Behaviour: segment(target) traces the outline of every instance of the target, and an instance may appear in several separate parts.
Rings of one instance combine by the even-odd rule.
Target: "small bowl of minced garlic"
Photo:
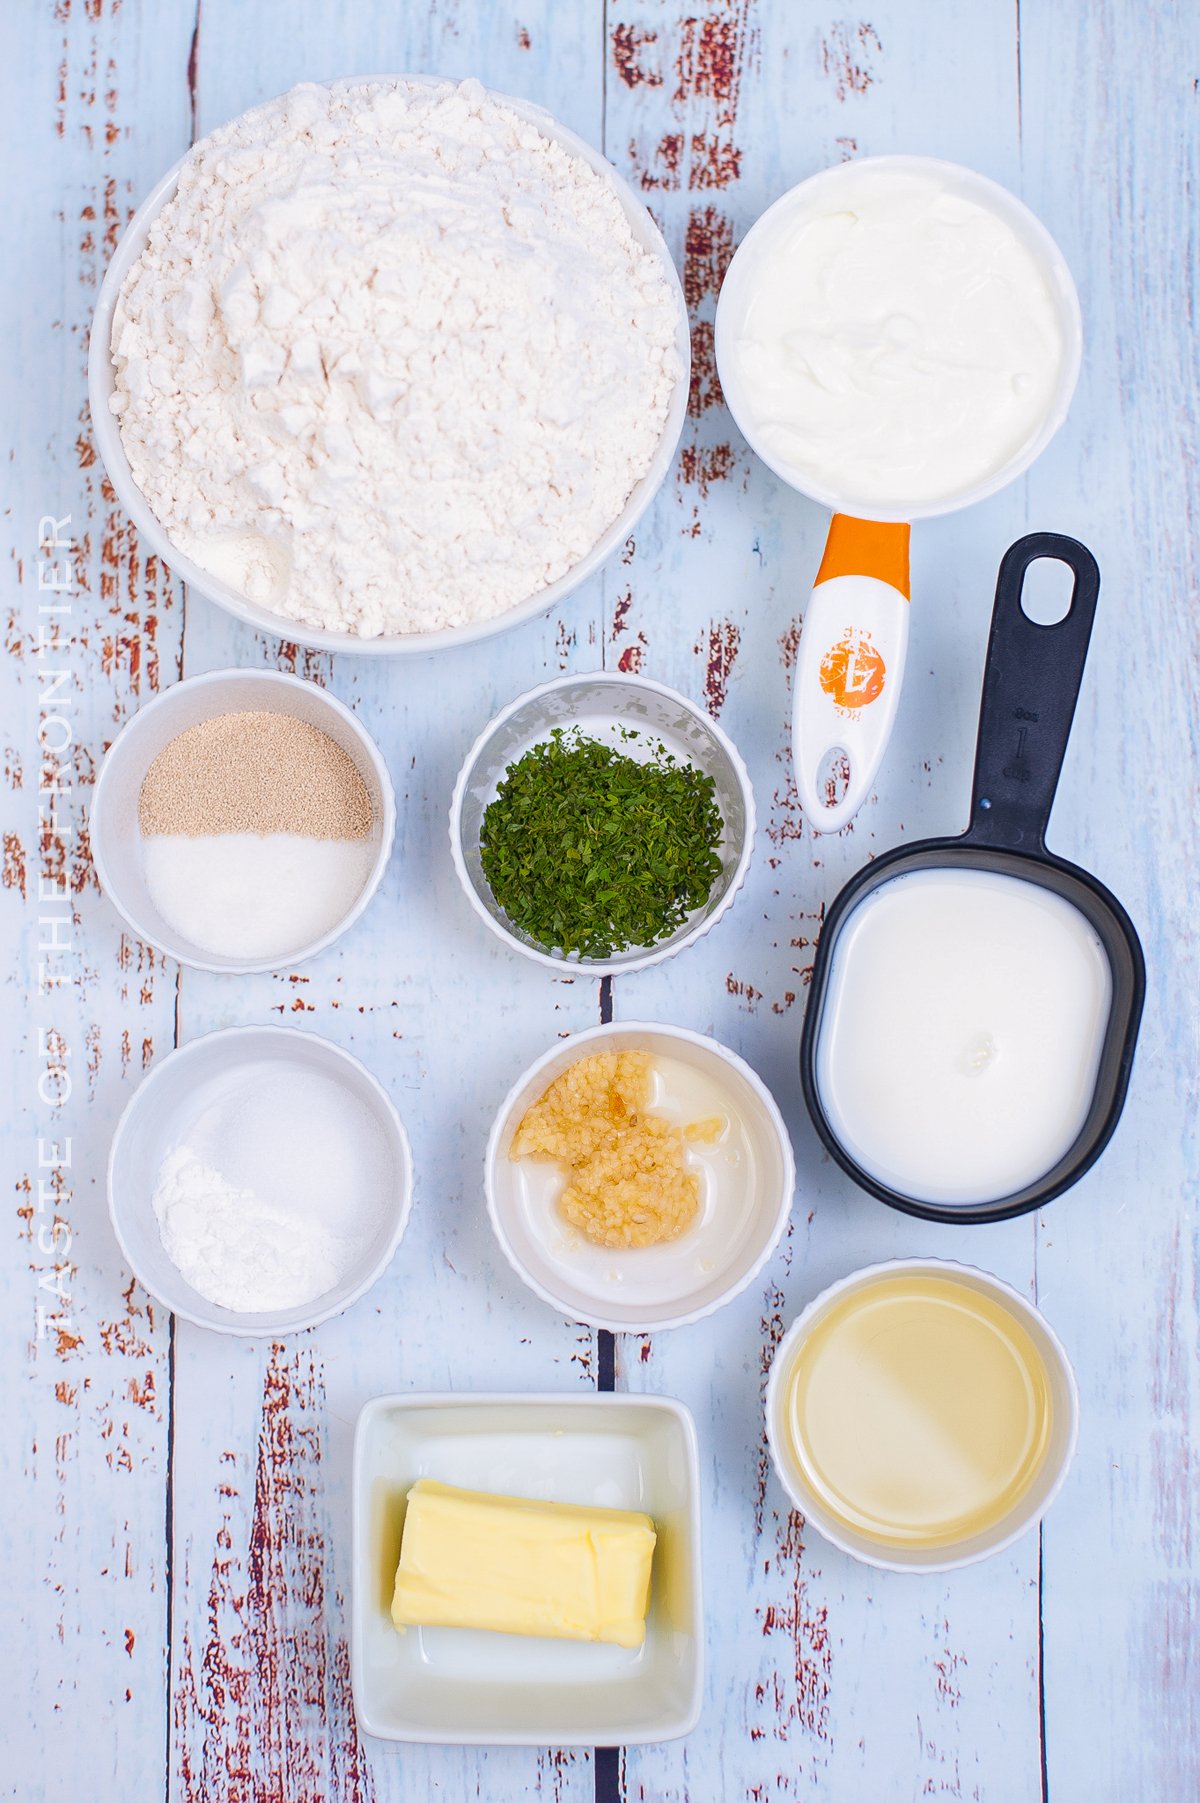
[[[774,1251],[789,1218],[795,1183],[794,1155],[781,1114],[764,1083],[740,1057],[711,1038],[672,1025],[607,1022],[557,1043],[521,1076],[499,1109],[487,1146],[485,1180],[488,1217],[508,1262],[534,1292],[571,1319],[617,1332],[650,1332],[693,1322],[723,1306],[750,1284]]]

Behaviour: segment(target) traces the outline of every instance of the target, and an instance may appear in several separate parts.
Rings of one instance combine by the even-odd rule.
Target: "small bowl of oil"
[[[824,1291],[806,1308],[781,1341],[772,1364],[766,1399],[768,1441],[778,1476],[792,1501],[829,1541],[863,1562],[888,1570],[938,1572],[968,1565],[1003,1550],[1043,1517],[1065,1480],[1078,1436],[1078,1396],[1072,1367],[1057,1336],[1032,1304],[997,1277],[952,1261],[897,1260],[860,1269]]]

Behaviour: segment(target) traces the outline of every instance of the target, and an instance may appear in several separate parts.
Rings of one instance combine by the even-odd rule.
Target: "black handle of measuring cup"
[[[985,671],[977,744],[969,839],[1034,852],[1041,850],[1067,746],[1091,634],[1099,586],[1099,571],[1094,557],[1082,544],[1065,536],[1045,532],[1026,535],[1011,546],[1000,564]],[[1028,566],[1041,557],[1065,562],[1075,576],[1068,614],[1054,625],[1038,625],[1023,611],[1021,595]]]

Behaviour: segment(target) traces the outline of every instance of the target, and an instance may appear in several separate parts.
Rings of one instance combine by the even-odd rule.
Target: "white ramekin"
[[[771,1363],[765,1404],[767,1438],[776,1473],[790,1500],[826,1539],[861,1562],[889,1571],[940,1573],[972,1564],[1005,1550],[1043,1517],[1064,1484],[1074,1454],[1079,1424],[1078,1392],[1073,1371],[1063,1346],[1038,1309],[1009,1284],[978,1268],[943,1259],[914,1258],[882,1262],[859,1269],[825,1289],[806,1307],[781,1340]],[[991,1529],[950,1546],[929,1549],[893,1547],[856,1533],[831,1516],[790,1453],[784,1415],[795,1352],[823,1315],[844,1295],[862,1288],[877,1278],[908,1273],[951,1277],[988,1296],[1014,1315],[1031,1337],[1044,1362],[1051,1391],[1052,1426],[1050,1444],[1033,1483],[1013,1509]]]
[[[640,676],[601,671],[559,677],[519,696],[484,728],[467,754],[455,784],[449,818],[451,855],[460,883],[476,915],[504,943],[547,968],[579,970],[594,976],[629,973],[660,963],[706,935],[729,909],[746,878],[753,846],[756,808],[746,767],[731,740],[707,712],[676,691]],[[480,858],[481,819],[509,765],[559,727],[605,733],[615,725],[635,728],[647,739],[663,741],[668,751],[712,776],[724,827],[721,874],[705,904],[670,937],[650,947],[628,949],[602,960],[557,953],[540,946],[508,919],[491,894]]]
[[[344,1311],[376,1282],[390,1263],[406,1228],[412,1206],[413,1172],[408,1137],[395,1107],[377,1079],[353,1055],[319,1036],[285,1027],[244,1026],[207,1034],[168,1054],[141,1083],[122,1114],[112,1141],[107,1170],[108,1203],[112,1224],[123,1255],[140,1283],[173,1313],[200,1326],[231,1335],[253,1337],[300,1332]],[[153,1202],[159,1169],[197,1108],[197,1093],[209,1082],[236,1089],[240,1068],[266,1065],[289,1069],[319,1070],[345,1085],[379,1122],[392,1162],[391,1180],[381,1188],[387,1203],[374,1236],[339,1282],[313,1302],[293,1309],[244,1314],[210,1302],[194,1290],[164,1250]]]
[[[143,250],[154,219],[175,190],[181,165],[177,163],[158,182],[129,223],[108,266],[92,321],[88,366],[89,401],[97,448],[118,499],[143,539],[186,584],[260,632],[309,647],[368,655],[425,654],[483,640],[546,613],[584,583],[628,537],[649,505],[670,468],[685,420],[690,379],[690,336],[683,290],[667,247],[642,198],[598,151],[534,103],[488,90],[489,99],[508,108],[608,181],[630,224],[636,242],[658,260],[677,306],[676,347],[682,364],[655,457],[613,523],[584,557],[559,579],[492,619],[438,630],[370,637],[308,625],[248,600],[174,546],[133,480],[117,422],[108,405],[116,384],[110,346],[113,313],[124,278]],[[373,82],[438,86],[448,78],[430,75],[378,74],[341,78],[321,85],[346,88]]]
[[[616,1332],[652,1332],[690,1324],[719,1309],[748,1287],[769,1260],[787,1225],[796,1184],[790,1137],[777,1105],[763,1081],[742,1058],[713,1039],[679,1027],[647,1022],[613,1022],[594,1027],[557,1042],[522,1074],[501,1105],[490,1134],[485,1155],[485,1195],[491,1225],[510,1266],[537,1295],[569,1318]],[[700,1270],[687,1233],[665,1246],[617,1251],[581,1245],[561,1256],[538,1236],[522,1207],[509,1146],[524,1112],[566,1068],[587,1055],[638,1049],[695,1066],[718,1085],[742,1123],[751,1148],[751,1210],[748,1224],[722,1264]],[[671,1299],[657,1299],[644,1272],[664,1269],[671,1281]]]
[[[756,220],[737,249],[724,278],[716,312],[714,350],[723,395],[738,426],[755,453],[783,482],[832,510],[880,521],[913,521],[955,511],[995,494],[1034,463],[1064,421],[1077,383],[1082,353],[1082,326],[1078,295],[1063,253],[1040,220],[1010,190],[965,166],[937,158],[908,155],[885,155],[830,166],[788,190]],[[914,505],[898,496],[892,505],[837,492],[789,467],[759,437],[743,386],[733,341],[759,261],[769,256],[772,242],[796,206],[824,187],[835,189],[848,172],[866,170],[939,175],[961,194],[1003,219],[1040,266],[1063,333],[1063,354],[1055,389],[1037,433],[1010,459],[982,480],[949,496]]]
[[[163,690],[129,719],[105,754],[96,784],[90,811],[90,850],[101,888],[134,933],[184,964],[207,971],[244,974],[290,967],[321,952],[351,926],[363,913],[382,880],[391,852],[395,829],[394,793],[386,765],[374,741],[347,707],[318,685],[290,674],[268,670],[224,670],[188,678]],[[151,900],[144,873],[138,812],[141,788],[152,761],[169,742],[191,726],[228,712],[278,712],[293,715],[325,733],[354,761],[371,799],[375,853],[371,870],[353,906],[322,937],[281,957],[241,959],[217,955],[173,932]]]
[[[369,1399],[359,1415],[354,1439],[351,1682],[359,1729],[386,1741],[450,1745],[561,1747],[635,1745],[673,1740],[694,1730],[703,1707],[705,1642],[702,1540],[702,1490],[695,1424],[684,1404],[660,1395],[602,1394],[577,1389],[555,1394],[406,1393]],[[397,1632],[390,1610],[408,1490],[426,1473],[468,1490],[640,1510],[652,1517],[658,1538],[644,1644],[635,1650],[530,1636],[434,1629]],[[493,1803],[501,1801],[494,1782],[487,1789]]]

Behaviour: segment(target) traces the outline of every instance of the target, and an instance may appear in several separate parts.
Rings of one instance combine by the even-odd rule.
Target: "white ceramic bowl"
[[[450,846],[456,874],[475,913],[503,942],[544,966],[561,971],[566,966],[595,975],[627,973],[659,963],[707,934],[729,908],[745,879],[752,853],[755,825],[754,798],[746,768],[733,743],[707,712],[674,690],[639,676],[600,671],[557,678],[518,697],[485,727],[466,756],[455,785],[450,812]],[[509,766],[537,744],[545,742],[555,727],[579,726],[585,734],[634,755],[661,742],[678,761],[693,764],[712,778],[725,830],[719,852],[723,868],[705,905],[691,914],[673,935],[648,948],[633,947],[602,960],[548,951],[512,922],[494,899],[482,867],[480,843],[483,816]],[[636,728],[641,743],[622,741],[621,731]]]
[[[165,689],[130,718],[104,756],[89,812],[91,853],[101,888],[134,933],[185,964],[209,971],[243,974],[288,967],[316,955],[344,932],[365,910],[381,881],[390,856],[395,830],[395,798],[385,763],[374,742],[350,710],[317,684],[276,671],[225,670],[189,678]],[[153,903],[145,879],[138,811],[140,791],[152,761],[171,740],[192,726],[227,712],[286,712],[326,733],[354,762],[366,786],[374,814],[374,858],[369,874],[352,907],[323,936],[285,955],[271,958],[241,959],[215,954],[174,932]]]
[[[134,1094],[119,1120],[110,1151],[107,1178],[110,1217],[123,1254],[140,1283],[172,1312],[200,1326],[233,1335],[260,1336],[299,1332],[343,1311],[368,1290],[387,1268],[406,1228],[412,1201],[412,1162],[407,1136],[396,1110],[380,1084],[355,1057],[320,1037],[286,1028],[253,1026],[228,1029],[202,1036],[158,1062]],[[333,1288],[302,1307],[257,1313],[234,1311],[214,1304],[194,1290],[169,1257],[163,1245],[152,1201],[160,1168],[168,1154],[195,1131],[205,1112],[246,1094],[267,1073],[285,1077],[292,1073],[316,1073],[339,1086],[357,1115],[365,1110],[377,1127],[382,1177],[379,1182],[377,1228],[356,1262]]]
[[[635,240],[659,261],[677,303],[676,345],[682,365],[655,457],[614,521],[585,557],[560,578],[493,619],[439,630],[365,638],[357,634],[308,625],[251,602],[174,546],[134,482],[115,418],[107,405],[116,385],[110,347],[112,319],[121,284],[144,248],[152,221],[176,189],[180,164],[174,165],[159,181],[130,221],[107,268],[90,333],[88,372],[89,402],[97,448],[116,494],[144,542],[164,560],[177,577],[258,631],[306,646],[369,655],[423,654],[485,639],[545,613],[585,582],[628,537],[649,505],[670,468],[685,420],[690,378],[690,335],[682,288],[669,251],[642,198],[599,152],[537,105],[489,90],[489,95],[601,175],[611,187],[629,221]],[[323,85],[339,87],[385,82],[439,85],[443,78],[428,75],[384,74],[343,78]]]
[[[383,1739],[446,1744],[625,1745],[666,1740],[689,1733],[698,1719],[702,1698],[704,1633],[697,1442],[692,1418],[682,1403],[655,1396],[412,1394],[368,1401],[358,1420],[354,1454],[352,1688],[360,1728]],[[422,1476],[485,1492],[644,1511],[653,1518],[657,1532],[645,1642],[640,1649],[455,1629],[395,1628],[389,1614],[408,1490]]]
[[[986,498],[1017,478],[1037,458],[1064,421],[1077,383],[1082,353],[1082,325],[1077,291],[1061,250],[1037,217],[1007,189],[965,166],[932,157],[891,155],[860,159],[826,168],[786,192],[755,221],[736,251],[723,282],[717,305],[714,349],[722,391],[737,424],[752,449],[784,482],[829,508],[876,520],[911,521],[954,511]],[[759,438],[741,380],[740,360],[733,347],[759,267],[798,204],[806,203],[823,187],[835,192],[847,173],[868,169],[941,175],[961,195],[1001,217],[1040,266],[1059,320],[1064,349],[1055,390],[1039,430],[1015,456],[982,480],[947,497],[915,506],[898,496],[893,506],[836,492],[788,467]]]
[[[622,1023],[600,1025],[557,1043],[523,1074],[501,1105],[486,1150],[485,1189],[489,1219],[510,1265],[538,1296],[570,1318],[616,1332],[649,1332],[689,1324],[723,1306],[753,1282],[777,1245],[789,1217],[796,1180],[791,1143],[780,1112],[762,1080],[741,1058],[712,1039],[681,1028],[652,1023]],[[718,1145],[700,1167],[705,1170],[698,1221],[676,1240],[652,1247],[614,1250],[593,1244],[559,1218],[556,1207],[562,1176],[549,1161],[520,1161],[538,1171],[529,1181],[508,1150],[524,1112],[568,1066],[588,1055],[636,1049],[688,1066],[717,1089],[731,1118],[730,1137]]]
[[[862,1562],[888,1571],[939,1573],[970,1565],[1004,1550],[1041,1519],[1063,1486],[1073,1457],[1078,1433],[1078,1393],[1073,1371],[1061,1342],[1037,1309],[1015,1289],[987,1272],[946,1259],[901,1259],[863,1267],[825,1289],[808,1305],[782,1338],[772,1361],[766,1396],[766,1433],[777,1476],[792,1502],[829,1541]],[[789,1383],[798,1347],[824,1315],[841,1298],[880,1277],[907,1273],[949,1276],[987,1296],[1015,1317],[1031,1338],[1043,1360],[1050,1385],[1052,1426],[1049,1446],[1034,1481],[1015,1507],[990,1529],[950,1546],[931,1549],[893,1547],[857,1533],[832,1516],[791,1453],[785,1418]]]

